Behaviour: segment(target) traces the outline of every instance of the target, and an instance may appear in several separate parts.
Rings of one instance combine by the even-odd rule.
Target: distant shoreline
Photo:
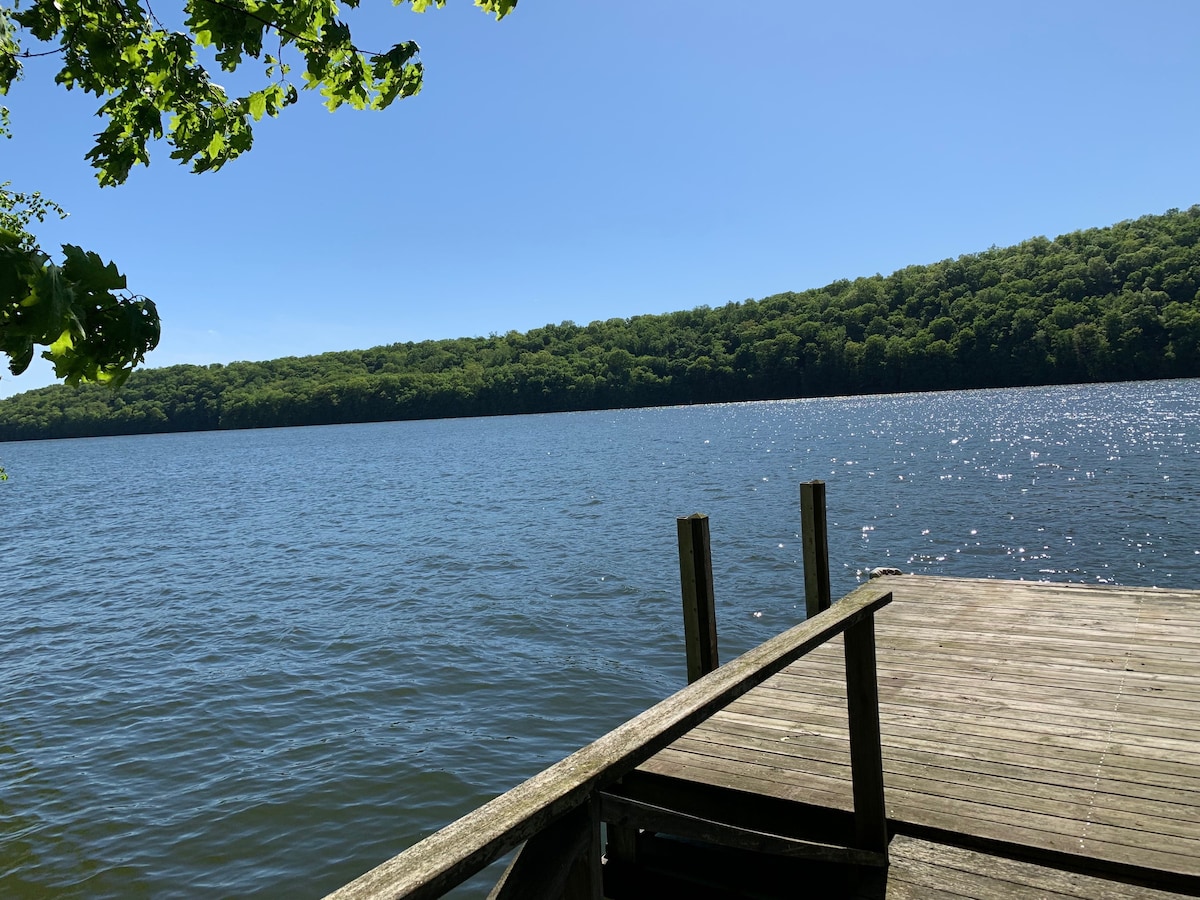
[[[0,443],[18,443],[42,440],[71,440],[98,437],[123,437],[162,434],[211,433],[281,428],[298,428],[395,422],[420,422],[465,419],[505,418],[519,416],[539,416],[594,412],[610,412],[631,410],[674,409],[700,406],[748,403],[781,403],[802,401],[841,400],[911,396],[924,396],[932,394],[954,394],[970,392],[997,392],[1024,389],[1085,387],[1103,385],[1114,385],[1175,381],[1200,381],[1200,375],[1191,378],[1133,379],[1107,381],[1054,383],[971,388],[955,388],[927,391],[882,391],[871,393],[844,394],[804,397],[760,398],[694,403],[569,409],[527,412],[483,413],[471,415],[444,415],[400,418],[308,423],[295,425],[279,424],[208,428],[146,431],[115,431],[102,434],[70,435],[51,437],[0,438]]]
[[[707,308],[577,325],[569,321],[520,333],[408,343],[268,361],[139,370],[115,393],[99,386],[41,388],[0,400],[0,441],[469,417],[972,389],[1200,378],[1200,206],[1047,239],[1043,237],[882,276],[836,281],[822,288]]]

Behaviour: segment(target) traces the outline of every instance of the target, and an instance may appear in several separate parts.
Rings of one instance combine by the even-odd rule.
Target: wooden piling
[[[711,560],[709,521],[706,514],[695,513],[690,516],[677,518],[678,544],[687,664],[688,682],[693,683],[719,666]]]
[[[825,492],[825,483],[819,479],[800,484],[801,506],[801,524],[806,612],[809,619],[831,606],[831,592],[829,568]]]

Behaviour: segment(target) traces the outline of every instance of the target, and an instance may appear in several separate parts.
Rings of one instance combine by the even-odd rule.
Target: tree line
[[[49,386],[0,401],[0,440],[12,440],[530,413],[768,399],[1200,376],[1200,205],[1055,238],[1036,237],[1019,244],[802,291],[708,308],[579,324],[567,321],[522,333],[404,343],[312,356],[206,366],[184,365],[135,371],[118,392],[98,385]]]

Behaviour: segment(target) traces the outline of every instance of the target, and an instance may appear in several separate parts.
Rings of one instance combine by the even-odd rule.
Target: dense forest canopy
[[[1200,205],[1187,209],[1020,244],[800,292],[677,312],[579,324],[564,322],[521,333],[398,344],[299,358],[205,366],[183,365],[135,372],[118,392],[96,385],[47,387],[0,401],[0,440],[320,424],[892,392],[1200,376]]]

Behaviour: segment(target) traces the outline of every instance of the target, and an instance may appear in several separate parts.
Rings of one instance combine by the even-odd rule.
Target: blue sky
[[[628,316],[737,301],[895,269],[1200,202],[1200,4],[1191,0],[986,2],[622,2],[526,0],[500,24],[461,0],[420,16],[378,0],[365,0],[366,11],[348,16],[360,45],[379,50],[400,39],[418,39],[427,71],[424,93],[380,113],[325,110],[314,92],[278,119],[258,124],[254,151],[216,174],[192,175],[161,149],[120,188],[99,189],[86,162],[97,101],[52,85],[53,60],[33,60],[8,98],[15,138],[0,145],[1,175],[17,189],[40,189],[73,213],[66,222],[41,228],[44,247],[74,242],[116,261],[134,289],[159,303],[165,336],[150,365],[260,359]],[[0,380],[0,397],[51,382],[48,366]]]

